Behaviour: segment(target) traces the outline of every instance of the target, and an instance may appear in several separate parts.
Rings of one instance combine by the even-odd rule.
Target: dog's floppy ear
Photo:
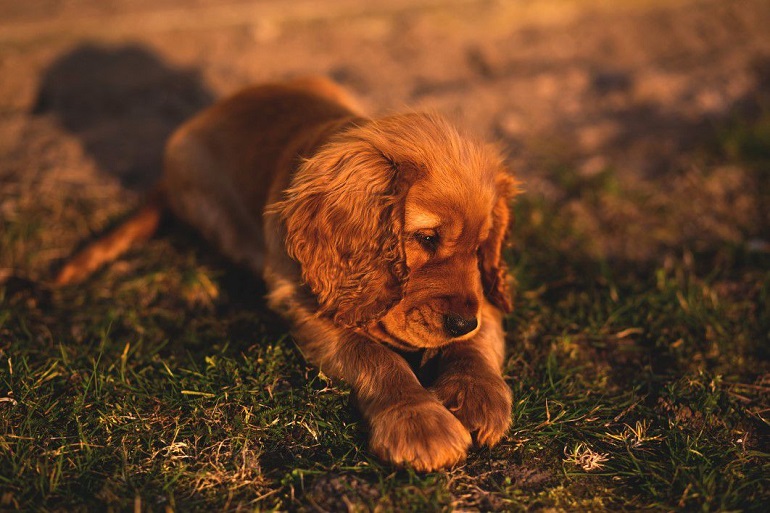
[[[479,249],[480,267],[483,287],[486,297],[496,306],[504,312],[509,313],[512,309],[512,304],[508,282],[507,266],[502,256],[502,249],[507,236],[511,217],[509,206],[510,201],[518,192],[518,182],[502,169],[496,176],[497,199],[492,212],[493,223],[489,236]]]
[[[359,127],[333,138],[314,155],[302,163],[283,201],[273,206],[271,210],[280,214],[286,230],[286,247],[289,255],[301,264],[303,278],[316,296],[319,304],[319,313],[332,316],[337,324],[350,327],[359,326],[382,315],[402,297],[402,285],[406,275],[405,259],[400,239],[405,191],[399,190],[399,167],[372,144]]]

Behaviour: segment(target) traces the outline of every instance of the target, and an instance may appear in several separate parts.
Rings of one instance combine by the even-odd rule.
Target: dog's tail
[[[122,222],[82,248],[66,261],[55,277],[54,284],[60,286],[81,282],[106,263],[114,260],[132,247],[151,238],[156,232],[167,209],[166,195],[163,186],[159,185],[150,194],[144,204]]]

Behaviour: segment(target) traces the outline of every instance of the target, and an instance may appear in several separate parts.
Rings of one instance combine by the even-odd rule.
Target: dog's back
[[[264,259],[265,239],[262,218],[263,209],[270,201],[279,199],[300,159],[313,149],[327,132],[358,116],[358,105],[346,91],[329,80],[321,77],[309,77],[281,84],[272,84],[249,87],[215,104],[183,124],[170,138],[165,149],[163,176],[144,205],[117,226],[86,246],[65,263],[54,280],[58,286],[81,281],[103,265],[117,258],[130,248],[147,240],[156,232],[165,211],[170,210],[175,216],[196,229],[233,261],[243,264],[261,276]]]

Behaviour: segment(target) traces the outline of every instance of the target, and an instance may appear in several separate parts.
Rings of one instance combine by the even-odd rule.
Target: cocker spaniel
[[[511,392],[501,375],[504,352],[503,315],[511,309],[506,268],[500,253],[509,223],[509,202],[518,189],[495,148],[463,136],[439,116],[415,113],[370,119],[363,116],[349,95],[335,83],[320,77],[251,87],[220,101],[181,126],[167,143],[162,181],[148,203],[122,224],[78,253],[61,269],[55,281],[61,285],[80,281],[102,264],[154,233],[164,209],[194,227],[230,259],[245,265],[268,283],[268,305],[289,321],[295,339],[305,357],[329,376],[347,381],[369,427],[371,450],[384,460],[428,472],[463,461],[474,436],[477,444],[491,446],[499,441],[511,423]]]

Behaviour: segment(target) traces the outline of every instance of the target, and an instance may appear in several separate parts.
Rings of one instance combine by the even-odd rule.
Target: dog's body
[[[147,205],[112,233],[83,250],[61,269],[57,283],[74,283],[154,231],[164,207],[195,228],[232,260],[242,263],[267,282],[269,305],[291,322],[293,335],[306,357],[328,375],[347,381],[371,430],[371,447],[381,458],[431,471],[463,460],[474,432],[479,445],[496,444],[510,425],[511,393],[501,376],[504,348],[502,316],[510,307],[500,249],[508,223],[507,201],[515,194],[515,181],[504,173],[497,151],[464,138],[437,116],[412,114],[375,120],[364,118],[346,92],[326,79],[306,79],[284,84],[251,87],[218,103],[184,124],[169,140],[159,191]],[[401,354],[425,350],[434,358],[437,377],[426,390]]]

